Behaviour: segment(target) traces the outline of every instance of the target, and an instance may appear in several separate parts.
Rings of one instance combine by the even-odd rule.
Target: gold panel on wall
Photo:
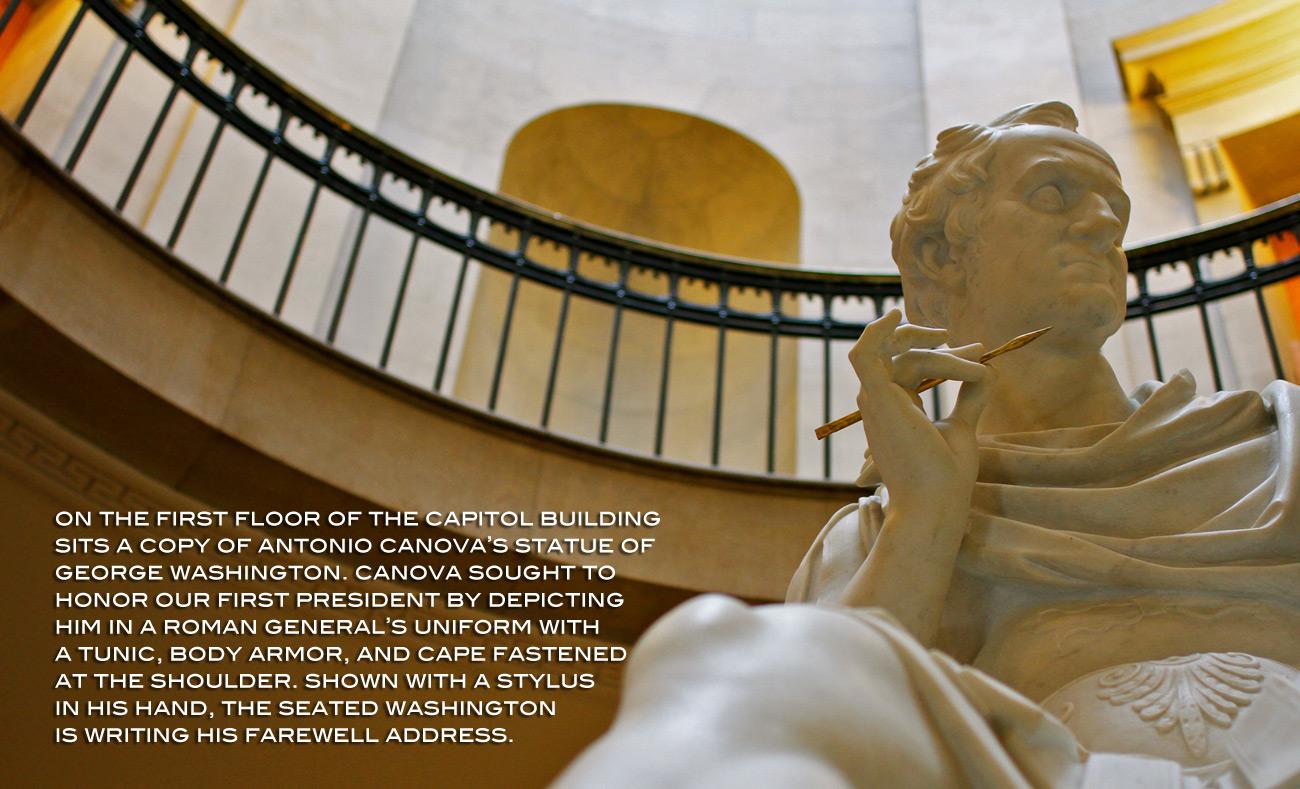
[[[1253,172],[1272,181],[1287,182],[1300,172],[1295,152],[1300,149],[1300,125],[1294,121],[1300,114],[1300,0],[1229,0],[1187,17],[1113,41],[1121,76],[1130,100],[1152,99],[1164,112],[1183,151],[1189,183],[1198,196],[1234,187],[1232,175],[1255,179]],[[1277,192],[1271,185],[1237,183],[1241,209],[1260,205],[1248,193]],[[1230,138],[1269,139],[1269,146],[1239,143],[1226,150],[1222,144]],[[1238,158],[1249,148],[1250,163]]]

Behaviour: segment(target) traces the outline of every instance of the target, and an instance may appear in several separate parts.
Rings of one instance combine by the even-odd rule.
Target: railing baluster
[[[1252,242],[1247,242],[1240,247],[1246,270],[1251,281],[1253,291],[1275,376],[1279,379],[1285,378],[1284,371],[1263,292],[1263,288],[1258,283],[1258,272],[1255,261]]]
[[[2,35],[7,28],[13,16],[20,4],[20,0],[8,0],[1,16],[0,14],[0,35]]]
[[[275,155],[275,147],[281,143],[289,118],[287,111],[282,107],[271,147],[267,149],[248,201],[246,205],[218,280],[223,285],[227,283],[245,236],[249,224],[263,188]]]
[[[333,156],[338,145],[331,137],[326,143],[314,181],[295,240],[288,264],[283,275],[273,310],[273,315],[280,316],[288,294],[292,279],[296,271],[323,184],[322,179],[329,172]]]
[[[438,364],[433,383],[432,390],[436,392],[441,390],[452,341],[468,266],[471,256],[471,250],[476,246],[478,228],[481,216],[478,212],[472,212],[465,242],[467,250],[462,257],[458,273],[447,320]]]
[[[1147,276],[1150,270],[1145,268],[1136,274],[1139,293],[1139,303],[1146,330],[1149,348],[1152,357],[1155,380],[1164,381],[1161,361],[1154,326],[1151,305],[1151,299],[1148,289]]]
[[[822,330],[822,370],[823,385],[822,389],[823,423],[831,421],[831,338],[830,334],[832,325],[831,311],[832,307],[832,298],[830,294],[822,294],[823,307]],[[823,453],[823,479],[830,479],[832,470],[832,434],[821,441]]]
[[[575,244],[569,244],[568,266],[562,293],[555,338],[549,368],[541,418],[541,427],[548,429],[558,372],[558,368],[567,326],[567,320],[573,285],[576,280],[580,252]]]
[[[342,315],[350,289],[359,255],[374,206],[379,199],[378,188],[384,171],[376,164],[372,163],[373,173],[367,201],[365,205],[345,268],[339,292],[334,305],[326,337],[326,343],[333,344],[336,338]]]
[[[772,474],[775,470],[775,456],[779,365],[778,343],[780,334],[781,314],[781,291],[774,288],[771,292],[772,301],[771,324],[769,351],[769,380],[766,453],[766,471]]]
[[[168,250],[174,249],[190,212],[227,122],[223,116],[218,122],[195,175],[167,241],[166,246]]]
[[[15,124],[20,130],[24,127],[41,95],[72,38],[77,30],[89,7],[83,3],[79,7],[51,57],[42,71],[15,120]]]
[[[1206,304],[1203,293],[1204,287],[1199,258],[1194,257],[1186,261],[1193,278],[1193,292],[1208,353],[1215,390],[1220,392],[1223,388],[1223,383],[1215,343],[1213,338]]]
[[[115,205],[115,210],[120,212],[124,209],[170,111],[182,85],[179,81],[173,81],[166,98],[136,159]],[[187,76],[198,51],[198,44],[191,39],[181,69],[181,77]]]
[[[669,384],[675,310],[677,305],[678,277],[677,272],[669,272],[668,296],[666,302],[665,327],[660,382],[656,416],[654,451],[655,456],[662,456],[666,417],[666,406]]]
[[[718,338],[715,377],[715,383],[710,460],[713,466],[719,466],[725,369],[726,338],[728,307],[728,283],[722,280],[719,284]]]
[[[607,441],[614,381],[616,372],[618,344],[620,339],[623,304],[629,273],[629,265],[625,257],[619,264],[619,276],[611,332],[611,337],[607,361],[605,385],[602,401],[599,436],[599,443],[603,444]]]
[[[71,173],[75,168],[98,123],[101,116],[134,50],[131,39],[122,40],[123,50],[88,119],[85,126],[65,164],[65,171]],[[145,27],[154,12],[153,8],[148,8],[140,24],[141,31]]]
[[[521,270],[527,259],[526,252],[530,237],[528,231],[521,231],[518,249],[515,255],[515,267],[512,273],[510,286],[489,395],[487,407],[489,411],[495,411],[507,352],[521,277]]]
[[[218,121],[176,220],[166,245],[168,250],[174,249],[188,217],[225,128],[229,121],[228,114],[232,112],[244,85],[243,77],[237,76],[226,98],[226,110],[219,116]]]
[[[386,369],[400,316],[402,311],[411,273],[421,237],[420,232],[412,231],[412,239],[404,263],[389,323],[387,328],[379,365],[380,369]],[[426,213],[431,200],[431,194],[426,190],[422,190],[418,211],[417,226],[424,227],[427,223]]]
[[[452,299],[451,307],[449,311],[437,368],[432,388],[435,392],[440,391],[448,359],[462,292],[470,256],[466,254],[461,260]]]

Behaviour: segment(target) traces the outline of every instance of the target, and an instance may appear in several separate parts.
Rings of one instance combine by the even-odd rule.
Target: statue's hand
[[[979,470],[975,429],[990,393],[993,369],[975,361],[985,350],[978,343],[942,351],[933,349],[947,341],[946,330],[901,324],[902,315],[896,308],[868,325],[848,355],[861,385],[857,400],[871,452],[894,507],[907,513],[926,513],[947,505],[966,509]],[[927,418],[915,389],[926,377],[963,381],[956,405],[945,419],[933,423]]]

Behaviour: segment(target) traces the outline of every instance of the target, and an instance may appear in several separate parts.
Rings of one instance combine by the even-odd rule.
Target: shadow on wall
[[[795,471],[796,341],[780,340],[774,356],[767,335],[728,330],[722,350],[716,328],[627,311],[521,281],[516,288],[509,273],[484,269],[479,275],[454,394],[471,403],[494,403],[500,413],[530,421],[541,418],[551,430],[638,451],[703,463],[710,463],[719,358],[724,367],[720,430],[729,440],[716,451],[723,466],[762,471],[766,466],[769,418],[775,418],[772,458],[776,473]],[[711,121],[674,111],[621,104],[591,104],[555,110],[531,121],[516,133],[506,152],[499,192],[576,219],[664,244],[794,266],[799,258],[800,201],[795,184],[782,164],[753,140]],[[565,252],[530,244],[529,257],[561,270],[573,264],[582,275],[609,283],[624,281],[666,297],[675,283],[592,257],[570,262]],[[774,309],[768,294],[719,293],[719,288],[681,280],[675,287],[676,299],[766,312]],[[516,249],[519,241],[494,228],[491,243],[503,249]],[[551,398],[546,397],[554,353],[558,355]],[[508,331],[499,376],[496,367],[508,321]],[[797,314],[797,304],[777,304],[785,314]]]

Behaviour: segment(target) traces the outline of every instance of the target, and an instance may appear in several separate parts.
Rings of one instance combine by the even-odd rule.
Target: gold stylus
[[[1005,353],[1023,347],[1048,331],[1053,327],[1050,326],[1018,336],[998,347],[981,355],[977,362],[983,364]],[[860,411],[854,411],[830,422],[822,425],[815,430],[816,438],[820,440],[836,432],[859,422],[862,418]],[[918,394],[929,390],[942,383],[948,379],[930,378],[922,381],[915,390]]]

